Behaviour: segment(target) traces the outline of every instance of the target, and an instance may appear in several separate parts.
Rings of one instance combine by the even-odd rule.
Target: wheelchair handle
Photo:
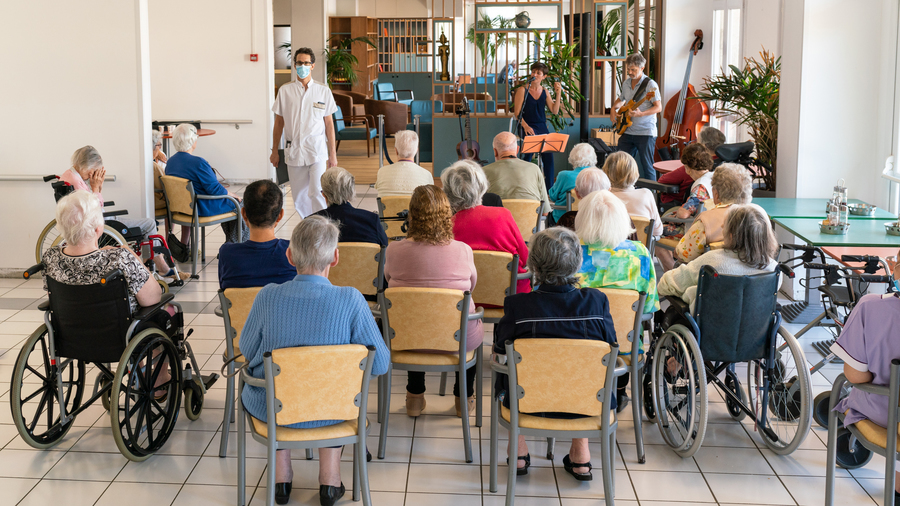
[[[894,281],[892,276],[881,275],[865,274],[860,274],[859,277],[860,281],[872,283],[893,283]]]
[[[803,265],[808,269],[811,269],[827,271],[833,269],[837,269],[838,266],[822,263],[808,262]]]
[[[58,176],[54,175],[47,175],[42,178],[44,182],[48,182],[55,179],[58,179]]]
[[[776,268],[789,278],[793,279],[794,277],[795,279],[795,273],[793,269],[789,266],[785,264],[778,264]]]
[[[23,274],[23,279],[29,279],[33,275],[38,272],[42,271],[45,267],[42,262],[35,265],[25,270]]]
[[[841,255],[841,261],[846,262],[863,263],[874,262],[876,263],[880,261],[880,257],[867,255]]]
[[[114,269],[100,278],[100,285],[106,285],[110,281],[118,277],[124,276],[123,272],[119,269]]]

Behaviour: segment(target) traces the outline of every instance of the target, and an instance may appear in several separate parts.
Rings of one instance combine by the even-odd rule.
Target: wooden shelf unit
[[[430,47],[432,39],[430,32],[430,18],[378,18],[378,63],[381,72],[387,73],[410,72],[427,72],[431,70],[431,56]]]
[[[372,97],[374,90],[373,82],[378,78],[377,58],[378,54],[377,49],[362,42],[357,42],[352,44],[352,54],[358,59],[359,63],[355,69],[359,79],[357,83],[352,86],[348,83],[332,82],[333,89],[342,89],[365,94]],[[369,37],[377,46],[378,38],[376,19],[363,16],[355,16],[351,17],[329,17],[330,36],[338,40],[362,37]]]

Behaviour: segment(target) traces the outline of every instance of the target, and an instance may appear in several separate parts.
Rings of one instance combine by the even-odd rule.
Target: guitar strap
[[[644,77],[633,95],[631,100],[636,101],[640,99],[637,97],[642,97],[646,88],[649,83],[650,79],[648,76],[644,76]]]

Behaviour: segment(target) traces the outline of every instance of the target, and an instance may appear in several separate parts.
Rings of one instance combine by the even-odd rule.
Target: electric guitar
[[[480,147],[477,141],[472,140],[470,125],[470,109],[467,97],[463,96],[463,104],[457,113],[461,116],[465,113],[465,133],[463,136],[462,125],[461,126],[461,136],[463,140],[457,144],[456,149],[460,160],[468,160],[480,161]]]
[[[648,92],[644,98],[636,102],[633,99],[617,110],[617,113],[615,129],[617,135],[623,135],[627,129],[633,124],[631,117],[632,111],[635,111],[642,104],[646,101],[653,98],[655,94],[654,92]]]

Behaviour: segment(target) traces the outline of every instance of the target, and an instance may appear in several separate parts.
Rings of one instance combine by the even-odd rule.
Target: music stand
[[[569,135],[560,133],[547,133],[549,134],[527,136],[523,138],[522,154],[542,154],[546,152],[563,152],[568,142]],[[541,156],[538,156],[538,165],[542,168]]]

